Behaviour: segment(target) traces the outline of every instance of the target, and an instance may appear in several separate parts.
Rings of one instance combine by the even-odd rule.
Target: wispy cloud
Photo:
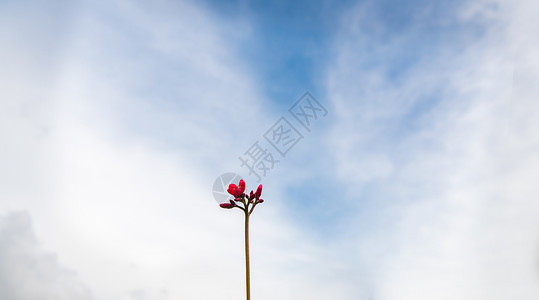
[[[336,44],[339,55],[329,78],[330,94],[340,118],[334,133],[335,154],[341,179],[352,187],[346,191],[359,210],[353,229],[357,243],[349,258],[368,263],[378,299],[477,299],[518,297],[528,299],[536,292],[538,238],[537,223],[533,218],[539,208],[533,199],[536,192],[531,174],[537,171],[537,155],[530,150],[537,146],[537,105],[529,101],[537,96],[536,91],[521,89],[513,71],[519,73],[523,65],[527,65],[527,80],[533,79],[536,44],[529,44],[514,51],[527,33],[513,26],[521,22],[533,27],[534,20],[527,18],[525,11],[535,9],[534,4],[523,2],[516,4],[484,1],[441,8],[437,3],[420,8],[413,21],[396,34],[386,29],[391,25],[371,17],[369,6],[359,5],[345,20],[340,42]],[[406,58],[406,63],[395,70],[391,61],[402,57],[401,52],[425,51],[430,54]],[[446,15],[439,19],[429,19],[433,14],[420,13],[443,8]]]

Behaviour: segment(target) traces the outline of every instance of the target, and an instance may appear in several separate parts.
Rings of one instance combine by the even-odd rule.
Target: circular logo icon
[[[221,175],[214,181],[212,192],[214,199],[220,204],[225,202],[232,197],[227,191],[229,184],[233,183],[237,184],[242,177],[238,174],[232,172],[228,172]]]

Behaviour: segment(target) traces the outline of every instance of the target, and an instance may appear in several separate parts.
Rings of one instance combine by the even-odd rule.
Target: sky
[[[253,299],[415,299],[536,299],[539,294],[539,131],[539,20],[539,3],[530,0],[420,1],[212,1],[74,1],[0,0],[0,300],[244,299],[243,219],[238,210],[222,210],[214,197],[214,183],[223,173],[236,173],[246,180],[248,191],[263,183],[262,203],[251,217],[251,293]],[[258,149],[265,154],[266,174],[255,174],[240,162]],[[279,128],[290,133],[279,143],[275,138]]]

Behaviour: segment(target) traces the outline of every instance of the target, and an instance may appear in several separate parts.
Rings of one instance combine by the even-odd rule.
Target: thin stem
[[[257,203],[255,202],[250,209],[248,213],[249,217],[250,216],[254,209]]]
[[[246,267],[246,294],[247,300],[250,300],[250,271],[249,250],[249,214],[247,210],[245,212],[245,247]]]

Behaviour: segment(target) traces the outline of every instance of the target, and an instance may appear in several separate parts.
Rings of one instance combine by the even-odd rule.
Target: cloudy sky
[[[245,177],[249,190],[257,187],[259,178],[240,162],[257,145],[267,152],[266,174],[260,174],[265,203],[257,207],[251,221],[252,299],[294,299],[537,299],[539,292],[539,94],[539,3],[533,0],[383,1],[212,1],[25,1],[3,0],[0,9],[0,299],[25,300],[214,299],[235,300],[244,298],[243,221],[239,210],[220,210],[212,192],[215,179],[229,171]],[[279,124],[291,129],[284,156],[271,143]],[[295,114],[300,107],[309,112],[306,99],[318,110],[311,117]]]

